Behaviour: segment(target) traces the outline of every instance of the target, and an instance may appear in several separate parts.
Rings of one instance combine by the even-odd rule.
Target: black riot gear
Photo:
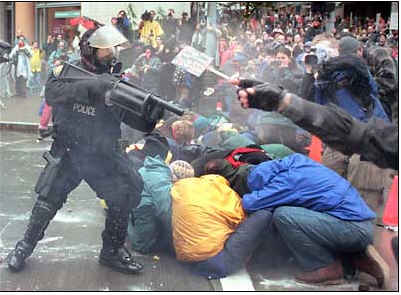
[[[38,241],[42,239],[44,235],[44,231],[47,227],[49,223],[56,213],[56,210],[52,206],[47,203],[42,201],[37,201],[33,208],[28,227],[24,235],[24,239],[18,242],[15,248],[7,257],[7,261],[10,269],[15,272],[22,270],[24,266],[25,259],[31,255]]]
[[[39,197],[35,204],[23,239],[18,242],[7,258],[9,269],[13,271],[19,271],[23,269],[26,258],[30,256],[51,220],[66,201],[69,195],[84,179],[98,196],[104,199],[109,208],[106,219],[105,229],[102,235],[103,245],[99,259],[100,263],[121,272],[136,273],[142,269],[142,265],[135,262],[124,247],[129,211],[138,204],[143,186],[142,179],[120,147],[121,123],[123,122],[135,129],[145,132],[152,132],[157,122],[152,117],[130,112],[117,106],[106,106],[105,101],[105,94],[110,84],[103,79],[89,82],[67,81],[59,78],[61,69],[55,69],[50,75],[46,85],[46,101],[53,109],[54,141],[50,151],[45,155],[48,163],[36,186]],[[101,28],[86,32],[81,41],[82,56],[80,66],[93,73],[111,76],[108,67],[98,66],[95,59],[96,51],[102,48],[110,48],[124,42],[125,38],[117,35],[109,36],[111,28]]]

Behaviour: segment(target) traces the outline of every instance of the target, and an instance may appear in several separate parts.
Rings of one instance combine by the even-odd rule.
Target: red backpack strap
[[[235,168],[248,164],[249,163],[242,162],[237,159],[239,158],[235,155],[248,153],[255,152],[264,152],[264,150],[263,149],[255,148],[241,147],[239,148],[235,149],[224,159],[226,160]]]

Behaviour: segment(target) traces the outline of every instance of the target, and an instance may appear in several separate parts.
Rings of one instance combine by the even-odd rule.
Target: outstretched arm
[[[299,126],[321,138],[325,143],[342,152],[349,155],[355,153],[360,154],[364,160],[370,161],[383,168],[389,168],[398,169],[398,131],[397,126],[387,123],[379,119],[372,118],[368,123],[364,123],[357,120],[347,113],[334,105],[323,106],[310,102],[295,95],[287,92],[281,88],[270,84],[251,80],[235,80],[232,84],[239,86],[238,97],[241,103],[244,108],[255,108],[267,111],[277,111],[291,120]]]

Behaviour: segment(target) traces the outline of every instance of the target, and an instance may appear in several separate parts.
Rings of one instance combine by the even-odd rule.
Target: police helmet
[[[81,55],[88,57],[94,55],[94,49],[107,48],[111,48],[122,44],[128,41],[122,34],[118,29],[111,25],[106,25],[96,29],[91,29],[85,32],[81,39],[80,43]]]

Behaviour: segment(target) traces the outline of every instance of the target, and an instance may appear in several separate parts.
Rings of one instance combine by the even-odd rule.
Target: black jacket
[[[83,100],[79,95],[79,90],[76,82],[66,82],[61,80],[52,73],[47,82],[45,95],[47,103],[53,107],[53,120],[56,132],[55,141],[62,141],[68,148],[81,150],[92,153],[108,153],[116,148],[118,141],[121,137],[121,131],[120,126],[122,121],[123,122],[135,129],[145,132],[149,132],[154,129],[156,122],[150,122],[116,106],[105,106],[104,98],[90,97],[88,101]]]
[[[332,104],[324,106],[309,102],[294,95],[292,95],[291,103],[280,113],[292,120],[295,124],[316,135],[327,144],[345,154],[350,155],[356,153],[361,155],[361,160],[370,161],[382,168],[390,168],[398,170],[399,161],[398,142],[398,126],[390,124],[380,119],[372,118],[366,123],[357,120],[340,108]]]

